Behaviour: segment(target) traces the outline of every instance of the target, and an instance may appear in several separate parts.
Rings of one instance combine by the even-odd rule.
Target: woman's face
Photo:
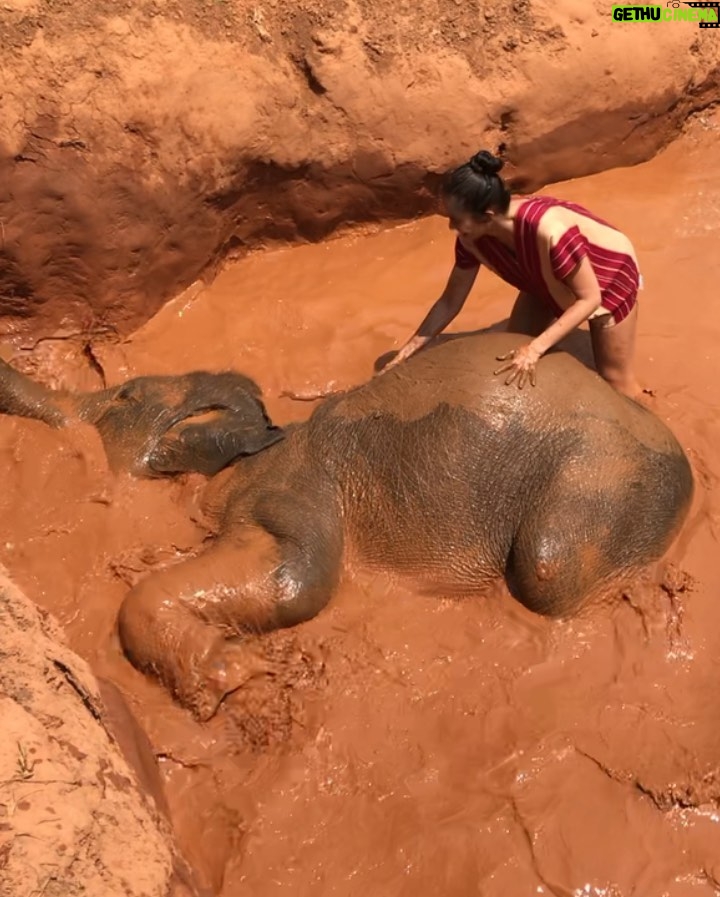
[[[443,196],[441,203],[441,214],[448,218],[450,229],[454,230],[462,237],[470,241],[478,238],[488,233],[493,221],[493,213],[489,211],[479,215],[475,215],[468,212],[451,196]]]

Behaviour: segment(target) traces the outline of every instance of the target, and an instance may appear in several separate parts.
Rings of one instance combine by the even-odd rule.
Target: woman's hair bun
[[[504,166],[504,161],[484,149],[474,155],[468,164],[472,171],[476,173],[488,176],[498,174]]]

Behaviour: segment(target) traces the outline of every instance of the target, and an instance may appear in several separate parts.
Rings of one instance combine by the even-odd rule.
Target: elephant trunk
[[[113,401],[121,387],[115,387],[94,392],[79,394],[71,397],[71,402],[75,415],[81,420],[90,424],[97,425],[108,408],[109,404]]]
[[[77,419],[93,424],[99,420],[118,391],[118,387],[90,393],[74,394],[66,390],[56,390],[43,386],[15,369],[0,358],[0,414],[14,415],[40,420],[53,427],[61,427]]]
[[[40,420],[54,427],[61,427],[72,417],[75,410],[75,399],[67,392],[48,388],[38,383],[16,370],[0,358],[0,413],[25,417]]]

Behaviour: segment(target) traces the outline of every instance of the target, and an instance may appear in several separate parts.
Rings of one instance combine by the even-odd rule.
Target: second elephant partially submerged
[[[646,408],[619,395],[596,375],[565,353],[552,353],[542,360],[537,386],[518,391],[493,375],[497,356],[517,346],[522,338],[507,334],[485,334],[452,340],[427,350],[356,390],[324,401],[306,422],[286,431],[285,438],[254,456],[240,460],[211,487],[220,533],[210,548],[192,559],[142,580],[127,596],[119,615],[119,632],[126,653],[138,668],[156,674],[169,690],[200,719],[210,718],[226,694],[240,686],[252,672],[249,634],[295,625],[316,615],[331,598],[348,552],[367,565],[397,572],[445,593],[479,593],[503,576],[515,597],[534,612],[558,615],[566,614],[663,555],[685,520],[694,490],[689,461],[671,431]]]

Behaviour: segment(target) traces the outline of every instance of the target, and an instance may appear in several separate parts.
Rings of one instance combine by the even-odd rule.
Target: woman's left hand
[[[517,379],[518,388],[522,389],[528,379],[532,386],[536,386],[536,365],[542,354],[530,344],[528,344],[497,358],[498,361],[506,361],[510,359],[509,363],[493,372],[495,376],[509,371],[509,375],[504,382],[507,386]]]

